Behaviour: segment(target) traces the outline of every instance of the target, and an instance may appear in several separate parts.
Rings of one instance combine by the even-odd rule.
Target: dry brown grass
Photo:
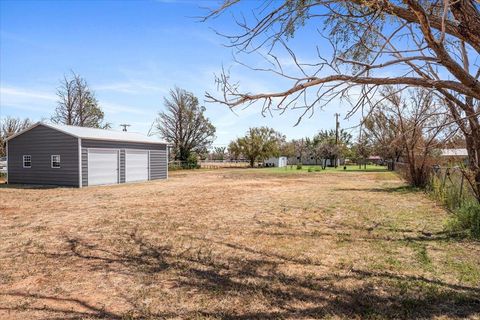
[[[198,319],[253,319],[376,318],[480,318],[480,243],[451,239],[441,231],[447,213],[420,193],[409,191],[392,173],[267,174],[238,170],[175,172],[168,181],[78,189],[0,188],[0,319],[154,319],[175,318]]]

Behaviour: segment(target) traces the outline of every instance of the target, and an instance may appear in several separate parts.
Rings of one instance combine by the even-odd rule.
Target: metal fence
[[[427,168],[427,180],[426,188],[427,192],[433,193],[435,197],[443,201],[450,209],[454,209],[460,206],[463,201],[476,200],[475,193],[470,184],[469,184],[461,167],[457,166],[453,167],[443,167],[438,165],[434,165]],[[408,163],[396,162],[389,164],[389,169],[398,172],[403,177],[407,177],[409,173]]]
[[[242,160],[203,160],[196,163],[192,162],[180,161],[169,161],[169,170],[192,169],[200,169],[198,168],[207,169],[212,169],[235,168],[245,168],[250,166],[249,162]],[[258,162],[254,165],[258,166]]]
[[[230,168],[244,168],[249,166],[250,165],[248,161],[242,160],[205,160],[199,162],[201,168],[213,169]]]
[[[474,191],[466,178],[464,173],[460,167],[446,167],[434,166],[430,168],[429,183],[426,188],[432,192],[437,192],[447,200],[453,202],[448,206],[453,209],[459,205],[464,200],[475,200],[475,195]]]

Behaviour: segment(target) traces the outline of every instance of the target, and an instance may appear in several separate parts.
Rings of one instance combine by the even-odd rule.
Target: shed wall
[[[79,171],[78,138],[63,133],[42,125],[38,125],[30,130],[23,133],[8,141],[8,183],[53,185],[72,186],[79,186]],[[61,168],[51,168],[51,155],[60,155],[61,159]],[[23,155],[31,155],[32,159],[32,164],[31,168],[23,168]]]
[[[168,163],[167,158],[167,154],[166,150],[162,150],[158,151],[151,151],[150,154],[150,178],[151,180],[158,179],[166,179],[167,177]]]

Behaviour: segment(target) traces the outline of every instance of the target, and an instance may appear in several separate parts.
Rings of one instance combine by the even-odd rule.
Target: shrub
[[[302,170],[302,164],[297,164],[297,167],[296,165],[297,170]]]
[[[173,162],[169,162],[168,166],[168,170],[170,171],[174,171],[182,169],[182,165],[181,167],[180,162],[175,162],[171,161]]]
[[[473,238],[480,239],[480,204],[473,202],[468,202],[454,212],[452,216],[449,220],[447,226],[447,230],[454,232],[465,232],[469,236]]]
[[[438,175],[434,174],[430,177],[429,182],[427,186],[427,190],[432,197],[447,207],[452,213],[447,222],[446,227],[447,232],[461,233],[473,238],[480,239],[480,205],[476,199],[472,195],[468,186],[462,182],[462,174],[458,171],[453,171],[449,172],[441,171]]]
[[[308,170],[308,172],[313,172],[314,171],[312,167],[309,167]]]
[[[191,153],[188,158],[187,162],[183,162],[182,165],[183,169],[197,169],[201,166],[198,163],[198,157],[196,153]]]
[[[460,190],[460,183],[453,183],[449,179],[448,183],[443,181],[444,178],[439,177],[433,174],[428,184],[427,189],[434,198],[439,201],[446,206],[449,210],[454,210],[462,206],[464,199]]]

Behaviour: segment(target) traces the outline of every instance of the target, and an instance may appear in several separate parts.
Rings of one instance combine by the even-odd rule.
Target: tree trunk
[[[250,167],[253,168],[255,163],[255,158],[251,158],[250,160],[249,158]]]
[[[473,190],[475,196],[478,202],[480,202],[480,130],[475,130],[473,127],[471,134],[466,136],[466,145],[468,157],[468,168],[470,172],[466,177]]]
[[[180,148],[179,160],[183,162],[184,162],[188,161],[190,154],[190,152],[185,148]]]

